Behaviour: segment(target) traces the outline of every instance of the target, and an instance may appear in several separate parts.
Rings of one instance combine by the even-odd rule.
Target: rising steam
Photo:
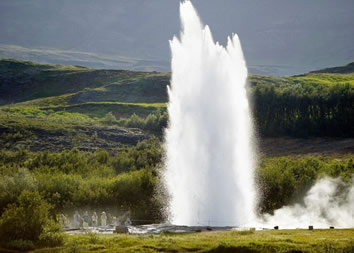
[[[262,226],[273,226],[278,225],[282,228],[304,228],[310,225],[312,225],[318,228],[328,228],[329,226],[344,227],[354,227],[354,179],[350,182],[346,184],[340,179],[326,178],[322,178],[309,190],[303,200],[303,204],[296,204],[292,206],[286,206],[279,209],[274,212],[274,215],[264,215]]]

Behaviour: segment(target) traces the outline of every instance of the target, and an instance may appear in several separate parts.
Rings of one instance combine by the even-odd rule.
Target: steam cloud
[[[346,184],[339,178],[334,179],[326,177],[321,179],[309,190],[304,198],[303,204],[298,204],[283,207],[275,211],[273,215],[265,215],[263,218],[263,226],[273,226],[278,225],[282,228],[304,228],[310,225],[312,225],[317,228],[328,228],[329,226],[342,227],[354,227],[354,176],[350,182]]]

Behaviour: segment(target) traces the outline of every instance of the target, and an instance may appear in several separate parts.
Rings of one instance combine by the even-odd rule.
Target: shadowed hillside
[[[353,74],[354,72],[354,62],[353,62],[349,64],[344,66],[337,67],[327,68],[320,70],[309,72],[312,73],[330,73],[347,74]]]
[[[166,86],[170,78],[167,74],[152,72],[139,72],[119,70],[98,70],[76,66],[37,64],[35,63],[6,59],[0,61],[0,104],[8,104],[31,100],[39,98],[50,97],[66,94],[71,94],[70,101],[64,101],[71,104],[77,103],[99,101],[141,102],[166,102]]]

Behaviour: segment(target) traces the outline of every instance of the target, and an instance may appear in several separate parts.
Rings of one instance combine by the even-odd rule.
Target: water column
[[[178,225],[211,225],[215,226],[238,225],[245,225],[254,219],[255,192],[254,181],[254,156],[252,138],[253,132],[251,114],[245,87],[247,75],[247,70],[239,39],[236,34],[228,38],[227,46],[223,47],[214,41],[208,26],[203,26],[191,2],[187,1],[180,4],[180,13],[182,28],[180,38],[174,37],[170,42],[172,57],[172,71],[171,84],[168,88],[169,99],[168,110],[170,122],[165,134],[166,156],[164,178],[170,198],[169,210],[171,222]]]

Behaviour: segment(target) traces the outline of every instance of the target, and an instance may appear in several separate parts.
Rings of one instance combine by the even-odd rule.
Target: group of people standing
[[[108,225],[108,219],[111,218],[109,222],[115,223],[116,217],[108,217],[108,216],[104,210],[99,216],[95,211],[90,215],[89,216],[89,211],[85,211],[83,215],[80,215],[78,211],[75,211],[74,215],[73,216],[72,222],[68,222],[68,218],[62,213],[59,218],[60,223],[64,229],[65,227],[78,228],[97,227],[99,226],[104,227]]]
[[[81,217],[78,211],[75,211],[73,218],[73,224],[75,228],[79,228],[82,227],[86,228],[90,226],[92,227],[103,226],[103,227],[107,226],[107,216],[106,212],[103,211],[99,217],[96,212],[93,212],[92,216],[89,215],[88,211],[85,211],[83,215]]]

